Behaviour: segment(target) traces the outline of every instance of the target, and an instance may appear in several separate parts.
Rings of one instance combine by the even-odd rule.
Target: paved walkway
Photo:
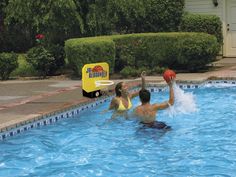
[[[51,79],[47,80],[20,80],[6,81],[0,82],[0,131],[3,131],[23,122],[34,119],[48,113],[54,112],[63,109],[85,102],[90,101],[90,99],[82,96],[81,81],[77,80],[54,80]],[[177,81],[190,81],[199,82],[207,79],[222,78],[227,78],[236,79],[236,58],[224,58],[212,64],[215,69],[212,71],[201,73],[181,73],[177,74]],[[145,79],[149,82],[161,83],[165,84],[161,76],[149,76]],[[139,81],[139,78],[132,80],[126,80],[129,81]],[[114,81],[118,83],[118,80]]]

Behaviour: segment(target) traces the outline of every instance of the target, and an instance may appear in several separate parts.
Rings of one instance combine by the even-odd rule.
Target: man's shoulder
[[[142,106],[140,105],[138,106],[134,109],[134,112],[138,114],[142,111]]]
[[[159,105],[159,103],[155,103],[150,106],[154,109],[157,109]]]
[[[141,105],[138,106],[134,109],[138,110],[142,109],[143,106]]]

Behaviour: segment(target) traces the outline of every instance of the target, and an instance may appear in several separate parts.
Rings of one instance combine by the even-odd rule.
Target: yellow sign
[[[82,89],[87,92],[93,92],[101,89],[105,87],[101,84],[98,83],[100,83],[104,80],[108,81],[109,79],[109,66],[107,63],[103,62],[104,63],[97,63],[87,64],[83,66],[82,71]]]

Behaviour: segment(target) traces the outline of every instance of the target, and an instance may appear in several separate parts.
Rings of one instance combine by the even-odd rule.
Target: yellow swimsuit
[[[128,110],[132,107],[132,104],[129,97],[128,100],[128,108],[126,108],[123,104],[121,99],[120,98],[119,106],[117,110],[119,111],[123,111]]]

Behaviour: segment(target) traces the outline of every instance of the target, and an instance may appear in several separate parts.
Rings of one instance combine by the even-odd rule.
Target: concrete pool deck
[[[73,106],[93,100],[82,96],[81,84],[81,80],[55,79],[49,79],[45,80],[18,80],[0,81],[0,132],[8,130],[28,121],[36,120],[37,117],[55,112],[69,108]],[[202,73],[177,73],[177,81],[181,82],[181,81],[185,82],[186,81],[201,82],[208,79],[232,79],[236,80],[236,58],[223,58],[211,64],[214,66],[214,70]],[[147,76],[146,78],[147,82],[165,84],[163,80],[162,76]],[[139,82],[140,78],[136,78],[138,79],[126,80],[127,81],[135,84]],[[115,80],[115,83],[121,81],[119,80]]]

